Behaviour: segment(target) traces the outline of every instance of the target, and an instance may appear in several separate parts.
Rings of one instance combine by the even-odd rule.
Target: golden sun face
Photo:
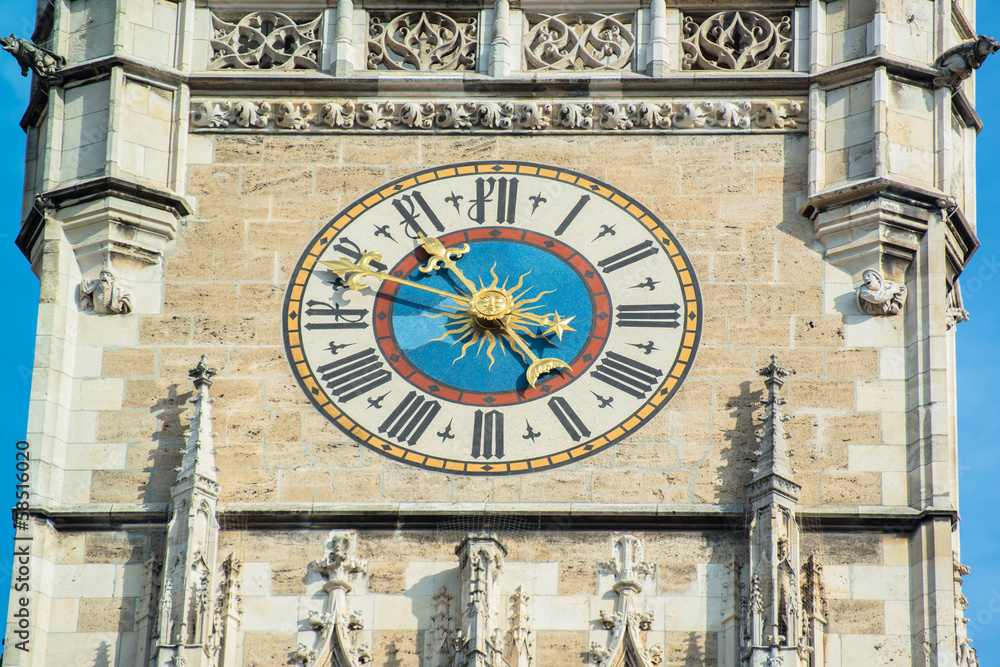
[[[508,290],[506,279],[501,286],[494,266],[491,270],[492,282],[488,287],[480,281],[480,290],[471,298],[472,308],[453,313],[447,312],[424,316],[435,318],[444,317],[450,321],[445,325],[446,333],[432,341],[442,341],[450,336],[453,340],[451,344],[462,343],[461,351],[453,363],[463,358],[471,346],[477,345],[477,356],[486,347],[485,353],[491,362],[490,369],[495,361],[493,353],[498,346],[502,354],[506,354],[508,347],[519,355],[529,365],[531,361],[520,348],[514,345],[498,320],[502,320],[507,327],[519,334],[537,339],[544,336],[528,327],[530,321],[522,317],[538,307],[530,305],[553,291],[542,292],[531,298],[525,298],[531,288],[522,289],[524,282],[530,271],[520,276],[517,284]],[[461,308],[445,304],[448,308]]]
[[[512,302],[505,291],[491,287],[481,291],[474,296],[472,301],[474,310],[478,316],[488,320],[493,320],[498,319],[510,313],[512,306]]]

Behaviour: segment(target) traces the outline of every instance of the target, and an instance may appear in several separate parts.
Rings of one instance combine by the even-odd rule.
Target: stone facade
[[[954,329],[961,307],[958,277],[976,247],[974,71],[993,47],[975,41],[971,4],[857,0],[803,3],[580,2],[568,13],[542,2],[430,3],[303,2],[290,7],[193,0],[78,0],[41,7],[35,41],[51,40],[53,54],[14,53],[38,75],[23,125],[30,136],[22,229],[17,241],[42,283],[28,438],[32,445],[31,652],[13,651],[18,625],[9,623],[4,665],[373,665],[411,666],[714,665],[976,665],[962,622],[954,393]],[[569,168],[634,195],[675,234],[695,268],[705,307],[700,349],[678,394],[637,433],[576,463],[525,475],[469,476],[432,472],[390,460],[346,435],[317,411],[294,379],[286,355],[280,312],[296,263],[319,229],[353,201],[399,177],[450,162],[518,160]]]

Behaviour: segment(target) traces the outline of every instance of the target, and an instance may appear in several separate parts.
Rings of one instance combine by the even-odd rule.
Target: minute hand
[[[526,378],[531,386],[535,387],[539,376],[545,373],[562,368],[569,369],[572,367],[564,361],[556,358],[548,358],[540,359],[536,356],[525,342],[514,330],[507,321],[501,318],[500,322],[511,343],[517,346],[532,362],[526,372]]]
[[[450,299],[466,307],[470,307],[471,303],[468,297],[444,291],[405,279],[394,276],[388,273],[376,271],[370,268],[370,262],[383,259],[378,252],[365,252],[357,264],[345,258],[333,261],[321,261],[320,263],[328,267],[339,275],[344,276],[347,287],[358,292],[368,286],[361,281],[369,277],[397,283],[439,295]]]

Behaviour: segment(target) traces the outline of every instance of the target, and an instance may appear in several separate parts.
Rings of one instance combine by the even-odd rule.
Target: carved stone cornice
[[[164,245],[175,237],[178,218],[193,214],[194,209],[186,198],[169,190],[158,188],[111,176],[103,176],[42,193],[37,198],[37,202],[24,221],[16,240],[17,246],[30,262],[35,247],[43,231],[46,211],[57,215],[70,235],[77,229],[88,244],[99,243],[106,252],[114,252],[119,245],[123,252],[137,251],[136,258],[148,257],[148,263],[155,262]],[[130,228],[129,234],[116,234],[111,225],[127,224]],[[108,230],[103,235],[85,229],[96,224],[107,226]]]
[[[949,255],[958,273],[962,270],[979,244],[970,226],[953,202],[939,190],[918,187],[889,179],[877,177],[812,194],[800,209],[801,214],[813,220],[815,240],[822,242],[826,249],[825,257],[836,265],[850,272],[859,282],[863,272],[873,268],[881,271],[885,278],[900,284],[905,283],[905,274],[932,219],[941,216],[943,211],[952,211],[947,217],[954,242]]]
[[[543,531],[582,528],[589,530],[665,530],[681,532],[727,530],[745,521],[746,503],[732,503],[709,506],[689,504],[644,505],[577,503],[503,503],[491,506],[490,512],[522,520],[526,530]],[[334,503],[287,503],[228,503],[219,515],[224,524],[239,522],[249,529],[283,531],[299,529],[339,527],[378,530],[437,530],[446,522],[460,517],[481,518],[486,511],[482,504],[445,504],[445,510],[433,503],[386,503],[375,506]],[[953,509],[916,510],[908,507],[855,508],[842,506],[810,506],[797,512],[801,520],[818,529],[845,532],[909,532],[929,523],[944,521],[953,527],[958,525],[958,513]],[[78,505],[37,503],[27,512],[29,516],[51,522],[60,530],[90,530],[129,527],[165,526],[168,518],[166,503],[98,503]]]
[[[440,101],[342,99],[338,101],[282,99],[269,100],[231,99],[196,100],[192,102],[191,123],[194,132],[411,132],[470,132],[503,133],[548,131],[566,133],[668,132],[685,131],[712,132],[754,131],[783,132],[804,132],[808,121],[805,100],[780,99],[632,101],[612,100],[588,102],[553,99],[511,100],[483,100],[475,99]]]

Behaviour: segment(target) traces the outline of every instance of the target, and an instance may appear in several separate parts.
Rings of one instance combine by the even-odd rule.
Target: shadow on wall
[[[170,384],[167,396],[156,400],[150,410],[157,419],[158,427],[153,438],[157,446],[148,452],[143,470],[150,473],[150,480],[145,497],[145,502],[153,503],[170,502],[170,486],[176,479],[176,468],[180,465],[183,454],[187,424],[181,421],[182,416],[191,410],[190,401],[194,394],[189,391],[178,395],[178,384]]]
[[[751,480],[751,468],[756,464],[756,457],[753,453],[756,448],[756,431],[759,425],[755,419],[755,414],[760,408],[764,390],[751,388],[755,383],[745,381],[740,383],[740,394],[728,398],[725,409],[730,418],[730,428],[723,432],[719,452],[720,463],[714,483],[719,487],[712,500],[716,502],[741,503],[746,502],[746,486]]]

